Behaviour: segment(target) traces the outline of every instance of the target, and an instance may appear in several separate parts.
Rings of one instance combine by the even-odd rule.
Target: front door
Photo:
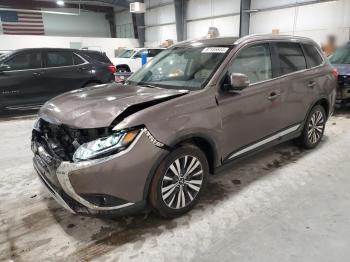
[[[273,79],[270,46],[269,44],[256,44],[245,48],[238,53],[229,67],[227,76],[233,73],[242,73],[248,76],[251,85],[241,91],[233,93],[228,92],[221,89],[218,94],[218,102],[222,117],[223,137],[222,145],[223,150],[222,155],[224,160],[236,158],[258,147],[264,143],[260,142],[271,136],[281,129],[280,115],[281,105],[281,97],[280,84],[278,79]]]
[[[2,63],[8,68],[0,73],[0,98],[1,110],[18,110],[37,109],[42,102],[40,97],[44,91],[44,84],[42,80],[43,69],[42,68],[42,55],[40,51],[25,51],[10,57]]]

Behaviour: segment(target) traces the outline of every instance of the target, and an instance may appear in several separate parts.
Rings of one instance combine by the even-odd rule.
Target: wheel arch
[[[206,157],[208,161],[209,169],[210,174],[213,174],[216,167],[218,165],[219,159],[216,143],[206,135],[202,134],[192,134],[190,135],[186,135],[179,137],[172,142],[168,146],[169,149],[164,151],[160,156],[158,156],[150,171],[146,180],[143,196],[143,200],[147,200],[152,181],[156,171],[159,165],[165,158],[169,153],[172,150],[181,145],[186,144],[191,144],[196,146],[202,150]]]

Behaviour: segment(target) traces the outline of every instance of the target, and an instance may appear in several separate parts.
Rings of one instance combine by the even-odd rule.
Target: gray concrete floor
[[[301,150],[292,143],[283,144],[229,167],[219,175],[212,177],[204,197],[194,210],[181,218],[170,220],[162,220],[153,215],[122,218],[106,220],[71,215],[52,200],[37,178],[32,168],[30,146],[30,134],[34,119],[17,119],[0,122],[0,261],[174,261],[299,261],[349,261],[350,257],[350,120],[350,114],[343,113],[330,118],[324,139],[316,150],[309,151]]]

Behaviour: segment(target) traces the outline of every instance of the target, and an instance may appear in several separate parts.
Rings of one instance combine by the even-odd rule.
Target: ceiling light
[[[61,0],[59,0],[55,2],[58,4],[56,5],[63,6],[65,5],[65,2]]]

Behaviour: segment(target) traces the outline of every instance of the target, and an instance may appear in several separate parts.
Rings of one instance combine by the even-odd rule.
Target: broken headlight
[[[129,131],[121,131],[114,133],[107,137],[101,138],[82,144],[75,152],[73,156],[73,161],[75,162],[92,159],[105,156],[110,153],[117,151],[117,152],[121,151],[125,149],[134,141],[138,134],[139,134],[140,130],[131,130]]]

